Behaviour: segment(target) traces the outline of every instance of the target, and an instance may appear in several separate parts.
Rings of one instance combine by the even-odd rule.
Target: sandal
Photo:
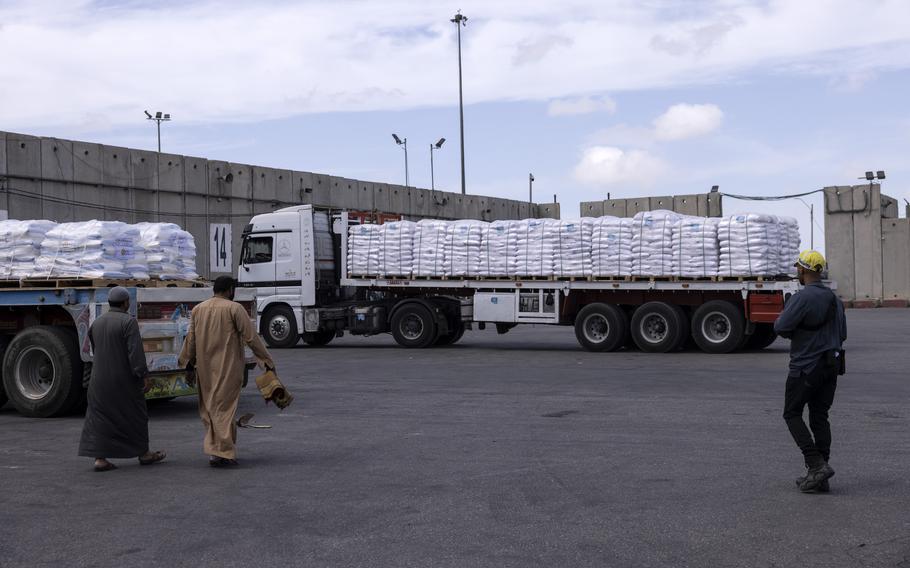
[[[110,462],[106,462],[103,466],[94,466],[94,472],[104,472],[113,470],[117,469],[117,466]]]
[[[139,459],[139,463],[142,465],[151,465],[160,462],[165,459],[166,455],[164,452],[156,451],[152,453],[150,458],[143,459],[141,456]]]

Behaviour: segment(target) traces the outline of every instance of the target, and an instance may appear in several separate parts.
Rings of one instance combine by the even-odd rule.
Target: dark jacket
[[[789,299],[774,325],[774,329],[777,334],[791,340],[790,357],[790,371],[807,373],[811,372],[827,351],[840,349],[847,336],[846,318],[843,304],[833,291],[820,282],[815,282],[808,285]]]

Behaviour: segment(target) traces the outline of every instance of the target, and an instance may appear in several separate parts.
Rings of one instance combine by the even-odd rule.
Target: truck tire
[[[310,346],[317,347],[326,346],[336,337],[336,333],[333,331],[320,331],[316,332],[304,332],[301,337],[304,343]]]
[[[395,311],[391,320],[391,332],[396,342],[403,347],[414,348],[425,348],[434,344],[436,340],[438,327],[434,316],[428,308],[418,303],[408,303]]]
[[[665,353],[677,349],[685,335],[682,328],[685,322],[677,308],[667,303],[658,301],[652,301],[644,304],[637,308],[633,315],[631,325],[631,334],[637,346],[644,352],[657,353]]]
[[[288,306],[278,305],[267,309],[262,321],[260,333],[264,338],[269,347],[276,348],[289,348],[295,346],[300,339],[294,314],[292,309]]]
[[[579,343],[585,350],[595,352],[615,351],[626,344],[629,334],[629,320],[625,312],[617,306],[601,303],[592,303],[581,309],[575,319],[575,334]]]
[[[762,350],[773,344],[777,337],[772,324],[764,323],[755,324],[755,331],[746,339],[745,348],[751,350]]]
[[[13,338],[4,356],[2,365],[4,388],[11,402],[22,415],[30,417],[51,417],[65,414],[78,405],[85,395],[82,384],[83,367],[74,333],[66,328],[42,325],[30,327],[22,331]]]
[[[2,378],[2,365],[3,357],[8,346],[10,341],[10,336],[0,336],[0,409],[4,406],[8,400],[4,390]]]
[[[724,300],[712,300],[700,306],[693,315],[691,326],[691,331],[693,338],[700,349],[706,353],[721,354],[731,352],[741,347],[745,339],[745,320],[741,309],[732,303]]]
[[[690,321],[686,312],[680,305],[671,304],[675,311],[677,312],[680,323],[681,321],[680,328],[681,331],[679,340],[677,346],[673,349],[676,351],[681,351],[686,348],[686,344],[691,340]]]
[[[463,337],[465,330],[465,326],[463,322],[460,321],[456,323],[450,322],[449,321],[450,327],[447,333],[438,335],[435,342],[435,346],[446,346],[453,345],[459,341]]]

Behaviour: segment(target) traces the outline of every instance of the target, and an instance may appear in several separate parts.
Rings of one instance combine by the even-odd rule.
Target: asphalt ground
[[[910,387],[910,310],[849,311],[849,374],[841,379],[832,415],[834,439],[832,493],[799,494],[793,479],[803,472],[801,458],[781,418],[788,351],[783,340],[764,352],[725,355],[616,353],[595,355],[578,349],[570,328],[533,327],[498,336],[492,330],[469,332],[457,347],[417,351],[396,348],[389,337],[341,339],[326,348],[299,348],[275,352],[279,372],[298,399],[283,413],[265,405],[252,385],[244,391],[240,407],[272,430],[240,430],[238,469],[214,470],[201,451],[201,428],[192,398],[152,406],[150,428],[154,448],[168,451],[167,462],[146,468],[125,460],[115,472],[93,473],[91,460],[75,456],[82,418],[25,419],[8,407],[0,411],[0,566],[518,566],[749,566],[910,566],[910,487],[907,404]]]

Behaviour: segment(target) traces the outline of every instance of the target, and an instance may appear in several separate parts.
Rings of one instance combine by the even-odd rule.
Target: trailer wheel
[[[625,345],[629,334],[629,320],[625,312],[617,306],[601,303],[592,303],[581,309],[575,319],[575,334],[580,345],[586,350],[596,352],[614,351]]]
[[[677,313],[680,323],[680,331],[681,331],[678,343],[674,349],[677,351],[681,351],[685,349],[687,343],[691,340],[690,323],[689,317],[681,306],[672,303],[671,305]]]
[[[268,309],[263,317],[260,332],[269,346],[275,348],[289,348],[295,346],[298,342],[300,338],[297,328],[296,319],[292,310],[289,306],[278,305]]]
[[[777,335],[774,331],[773,324],[763,323],[755,324],[755,331],[746,340],[745,348],[752,350],[761,350],[766,348],[772,344],[777,339]]]
[[[652,301],[639,306],[633,315],[631,332],[634,341],[642,351],[654,353],[665,353],[676,349],[680,344],[681,338],[685,337],[682,328],[684,321],[676,307],[664,302]]]
[[[423,348],[428,347],[436,341],[437,333],[437,324],[433,315],[424,305],[416,303],[409,303],[395,311],[391,321],[391,331],[394,338],[400,346],[412,348]]]
[[[305,344],[315,347],[319,347],[327,345],[336,337],[336,333],[330,330],[326,331],[310,332],[306,332],[302,334],[302,339]]]
[[[463,322],[460,321],[456,323],[449,322],[450,326],[449,331],[445,334],[441,334],[436,338],[435,345],[438,346],[446,346],[456,344],[463,336],[465,331],[465,327]]]
[[[691,324],[691,330],[693,338],[700,349],[707,353],[719,354],[732,352],[742,346],[745,339],[745,321],[743,313],[736,305],[724,300],[712,300],[699,307],[694,313]]]
[[[2,363],[3,357],[7,348],[9,344],[10,340],[9,336],[0,336],[0,363]],[[0,364],[0,409],[4,406],[8,400],[4,390],[2,378],[2,364]]]
[[[10,343],[3,360],[3,383],[7,395],[20,414],[31,417],[47,417],[63,415],[75,407],[85,394],[82,385],[83,367],[74,333],[66,328],[42,325],[27,328],[15,336]]]

